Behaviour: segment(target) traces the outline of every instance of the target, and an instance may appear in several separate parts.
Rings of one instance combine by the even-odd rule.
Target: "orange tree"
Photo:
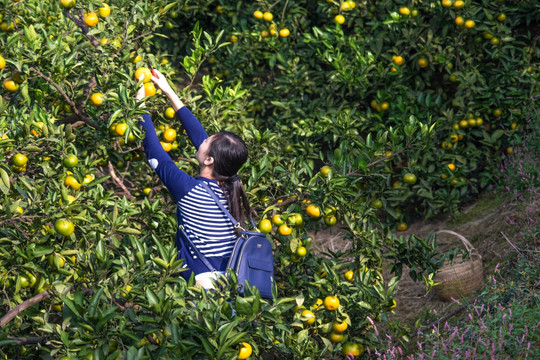
[[[131,359],[141,357],[231,358],[246,356],[247,342],[257,358],[269,352],[287,357],[340,357],[344,347],[359,355],[364,346],[375,347],[383,344],[371,327],[397,307],[392,297],[404,264],[412,268],[414,278],[436,270],[434,243],[415,238],[396,238],[387,230],[417,214],[433,215],[456,207],[492,180],[492,169],[484,167],[483,159],[506,149],[507,135],[524,123],[518,104],[537,92],[538,51],[532,29],[537,25],[535,3],[469,3],[459,10],[432,1],[409,4],[338,2],[219,3],[176,1],[44,1],[38,2],[0,0],[0,74],[3,85],[0,101],[0,189],[3,195],[0,207],[0,280],[2,312],[0,350],[8,357]],[[176,259],[174,205],[143,159],[140,143],[135,73],[140,67],[156,68],[181,82],[181,96],[209,131],[225,128],[241,134],[250,145],[251,156],[242,173],[258,218],[276,219],[268,236],[276,246],[276,298],[266,301],[254,290],[239,298],[234,280],[219,279],[219,292],[204,293],[179,277],[182,261]],[[171,119],[164,99],[147,85],[147,102],[163,144],[184,171],[195,173],[193,153],[177,120]],[[316,231],[339,223],[350,247],[316,257],[311,244]],[[386,282],[381,276],[384,257],[393,260],[395,277]],[[463,30],[454,20],[463,16]]]

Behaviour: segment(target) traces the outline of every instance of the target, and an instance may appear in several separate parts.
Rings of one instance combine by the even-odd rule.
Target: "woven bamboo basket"
[[[473,291],[481,289],[483,285],[483,272],[482,257],[467,239],[463,236],[455,232],[448,230],[441,230],[436,233],[445,233],[453,235],[459,238],[467,250],[469,257],[463,260],[462,254],[458,254],[452,263],[446,259],[442,267],[438,270],[433,279],[434,283],[440,283],[433,288],[438,297],[446,301],[468,295]]]

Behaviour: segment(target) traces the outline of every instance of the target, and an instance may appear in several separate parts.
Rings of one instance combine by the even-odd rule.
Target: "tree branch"
[[[71,14],[69,9],[64,8],[63,11],[64,16],[65,16],[71,20],[80,28],[82,33],[86,36],[93,46],[96,47],[100,45],[100,43],[93,35],[89,34],[89,28],[84,22],[81,18],[77,18],[72,14]],[[101,53],[100,49],[96,49],[97,52]],[[82,9],[81,10],[81,17],[83,16]]]
[[[68,96],[62,88],[50,78],[44,74],[37,68],[32,67],[28,70],[35,73],[40,77],[44,79],[60,93],[73,111],[78,119],[80,119],[85,123],[97,129],[99,125],[92,120],[83,115],[79,109],[73,101]],[[74,116],[69,116],[64,119],[64,123],[70,121],[66,120],[68,119],[76,118]]]
[[[19,314],[28,308],[40,302],[45,299],[49,298],[50,296],[49,292],[45,291],[25,301],[9,311],[0,319],[0,327],[3,327]]]
[[[37,337],[30,337],[26,338],[22,337],[16,337],[8,336],[7,339],[17,341],[18,345],[38,344],[43,344],[47,341],[46,340],[45,338]]]
[[[129,200],[133,200],[135,198],[134,197],[126,187],[123,183],[117,176],[114,170],[112,163],[109,161],[108,165],[109,171],[113,180],[121,187],[124,192],[126,196]]]

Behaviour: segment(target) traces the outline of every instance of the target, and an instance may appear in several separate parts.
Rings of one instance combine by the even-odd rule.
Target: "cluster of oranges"
[[[340,13],[345,11],[350,11],[356,8],[356,2],[352,0],[344,0],[339,6],[339,14],[334,17],[334,21],[339,24],[341,25],[341,24],[345,23],[346,20],[345,17]],[[326,1],[332,3],[332,1],[327,1],[329,0]]]
[[[407,16],[411,15],[412,17],[416,17],[420,14],[419,13],[417,9],[412,9],[412,10],[405,6],[403,6],[399,8],[399,14],[403,16]]]
[[[390,105],[388,101],[384,101],[381,103],[380,104],[377,100],[373,99],[370,103],[371,108],[379,112],[383,111],[388,110],[389,106]]]
[[[146,67],[140,67],[136,69],[135,74],[135,78],[138,82],[141,77],[142,77],[143,84],[145,92],[145,96],[150,97],[148,96],[153,96],[155,95],[157,90],[156,89],[154,85],[151,81],[151,74],[152,76],[151,70]]]
[[[340,306],[340,301],[338,297],[334,295],[328,295],[323,300],[318,297],[308,309],[302,305],[295,306],[293,310],[295,318],[299,319],[306,326],[316,324],[318,312],[325,312],[323,317],[329,315],[334,318],[328,324],[320,324],[320,327],[323,331],[328,333],[328,338],[333,344],[342,343],[344,339],[346,330],[350,327],[350,320],[342,315],[347,315],[345,314],[337,315],[334,311],[338,310]],[[343,345],[342,350],[343,354],[347,356],[349,355],[358,356],[362,354],[364,350],[363,345],[352,342],[348,342]]]
[[[266,38],[271,37],[275,37],[279,35],[280,37],[285,38],[290,35],[290,30],[285,27],[278,31],[276,25],[273,21],[274,17],[272,13],[268,11],[263,13],[262,11],[256,10],[253,14],[254,18],[258,20],[263,20],[267,22],[272,22],[269,26],[268,29],[263,29],[261,32],[261,37]]]
[[[158,132],[161,132],[161,138],[160,142],[164,150],[168,152],[172,150],[176,150],[178,147],[178,142],[176,141],[177,135],[177,131],[167,125],[160,125],[158,128]],[[171,107],[166,110],[166,115],[169,110],[173,110],[172,111],[174,115],[174,111]]]

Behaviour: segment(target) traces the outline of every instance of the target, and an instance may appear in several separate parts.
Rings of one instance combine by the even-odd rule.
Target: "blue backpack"
[[[245,291],[245,286],[246,282],[257,288],[263,298],[271,299],[274,275],[273,270],[273,250],[270,242],[263,233],[243,230],[237,239],[226,269],[232,269],[236,274],[239,287],[238,288],[239,293],[243,295]],[[223,205],[217,196],[209,186],[204,182],[200,183],[212,197],[219,207],[229,218],[232,222],[235,228],[241,228],[238,222]],[[198,256],[210,271],[217,271],[212,265],[190,240],[186,233],[182,235],[190,242],[192,247]]]

